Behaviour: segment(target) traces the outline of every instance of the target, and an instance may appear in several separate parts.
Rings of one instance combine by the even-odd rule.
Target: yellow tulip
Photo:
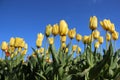
[[[49,40],[49,43],[51,46],[54,42],[54,38],[52,37],[47,39]]]
[[[44,35],[41,33],[40,32],[37,36],[36,44],[37,48],[40,48],[42,46],[42,42],[44,38]]]
[[[62,43],[61,47],[64,48],[66,48],[66,43]]]
[[[90,16],[90,21],[89,26],[91,30],[95,30],[96,29],[98,24],[97,17],[95,16],[91,17]]]
[[[115,31],[112,33],[112,38],[113,40],[117,40],[119,36],[119,33]]]
[[[7,42],[3,41],[1,47],[2,50],[4,51],[8,49],[8,45]]]
[[[79,34],[76,35],[76,40],[78,41],[82,40],[82,36]]]
[[[72,39],[75,37],[76,33],[76,29],[75,28],[70,30],[69,29],[68,34],[69,38]]]
[[[81,48],[79,46],[77,49],[77,52],[75,53],[79,54],[81,52]]]
[[[9,50],[12,54],[15,50],[15,47],[11,46],[10,45]]]
[[[43,53],[44,52],[44,48],[40,48],[40,53]]]
[[[9,44],[11,45],[9,46],[14,46],[15,42],[15,38],[12,37],[10,40]]]
[[[101,35],[98,39],[99,43],[102,44],[104,40],[104,39]]]
[[[24,39],[19,37],[16,37],[15,40],[15,47],[19,48],[17,47],[23,47],[24,45]]]
[[[75,52],[77,48],[77,45],[73,45],[72,47],[72,51],[74,51]]]
[[[14,56],[14,54],[12,54],[11,53],[10,58],[13,58]]]
[[[46,32],[45,30],[46,37],[49,37],[52,31],[52,26],[50,24],[46,26]]]
[[[92,32],[94,39],[98,39],[100,35],[100,32],[98,30],[94,30],[96,31],[93,31],[93,34]]]
[[[22,50],[21,55],[25,55],[27,52],[27,50]]]
[[[84,44],[87,44],[89,39],[89,38],[90,37],[85,35],[83,38],[83,40],[82,40]]]
[[[68,32],[68,25],[65,20],[61,20],[59,25],[60,27],[59,28],[59,32],[60,36],[66,36]]]
[[[106,36],[106,40],[109,41],[110,41],[111,37],[111,35],[107,32]]]
[[[104,30],[108,31],[111,25],[111,21],[106,19],[102,20],[104,21],[100,21],[100,25],[102,26]]]
[[[66,36],[62,36],[60,37],[61,39],[62,44],[64,42],[66,42]]]
[[[112,22],[111,25],[109,29],[109,30],[112,34],[115,30],[115,26]]]
[[[100,44],[99,42],[96,42],[94,46],[96,47],[94,48],[99,48]]]
[[[92,34],[88,36],[87,44],[88,43],[94,42],[93,41],[94,39]]]
[[[65,51],[65,53],[68,53],[68,48],[66,48]]]
[[[54,24],[56,25],[53,25],[52,32],[53,35],[55,36],[59,34],[59,28],[58,24]]]

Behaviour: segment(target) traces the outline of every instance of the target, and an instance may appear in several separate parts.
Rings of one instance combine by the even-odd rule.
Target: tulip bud
[[[111,25],[111,21],[106,19],[102,20],[104,21],[100,21],[100,25],[102,26],[104,30],[108,31]]]
[[[101,35],[98,39],[99,43],[102,44],[104,39]]]
[[[62,43],[66,42],[66,36],[61,36],[61,41]]]
[[[75,52],[77,48],[77,45],[73,45],[72,47],[72,51]]]
[[[46,26],[46,32],[45,30],[46,37],[49,37],[52,31],[52,26],[50,24]]]
[[[28,49],[28,44],[26,43],[25,42],[24,49]]]
[[[95,16],[91,17],[90,16],[90,21],[89,26],[91,30],[95,30],[96,29],[98,24],[97,23],[97,17]]]
[[[69,38],[72,39],[75,37],[76,33],[76,29],[75,28],[70,30],[69,29],[68,34]]]
[[[23,47],[24,46],[24,42],[23,38],[16,37],[15,40],[15,47],[19,48],[17,47]]]
[[[78,41],[82,40],[82,36],[79,34],[76,35],[76,40]]]
[[[15,50],[15,47],[10,46],[9,49],[9,50],[12,54]]]
[[[37,36],[36,44],[37,48],[40,48],[42,46],[42,42],[44,38],[44,35],[41,33],[40,32]]]
[[[93,34],[92,32],[94,39],[98,39],[100,35],[100,32],[98,30],[94,30],[96,31],[93,31]]]
[[[66,43],[62,43],[61,47],[63,48],[61,49],[66,48]]]
[[[37,35],[37,39],[41,39],[39,40],[43,41],[44,37],[45,36],[41,33],[38,33]]]
[[[40,48],[40,53],[43,53],[44,52],[44,48]]]
[[[9,44],[11,45],[9,46],[14,46],[15,42],[15,38],[12,37],[10,40]]]
[[[95,44],[95,48],[99,48],[100,44],[101,43],[97,42]]]
[[[60,24],[59,31],[60,36],[66,36],[68,32],[68,25],[65,20],[61,20],[59,26]]]
[[[111,35],[107,32],[106,36],[106,40],[109,41],[110,41],[111,37]]]
[[[7,42],[3,41],[1,47],[1,48],[4,52],[7,48],[8,50],[8,46]]]
[[[49,43],[51,46],[54,42],[54,38],[52,37],[47,39],[49,40]]]
[[[68,53],[68,48],[66,48],[65,51],[65,53]]]
[[[119,36],[119,33],[115,31],[112,33],[112,36],[113,40],[117,40]]]
[[[87,44],[88,42],[89,36],[86,36],[86,34],[83,38],[83,40],[82,40],[84,44]]]
[[[111,25],[109,29],[109,30],[112,34],[115,30],[115,27],[113,23],[111,23]]]
[[[81,48],[79,46],[77,49],[77,52],[75,53],[79,54],[81,52]]]
[[[56,25],[53,25],[52,32],[53,35],[55,36],[59,34],[59,28],[58,24],[54,24]]]
[[[21,55],[25,55],[27,52],[27,50],[22,50]]]

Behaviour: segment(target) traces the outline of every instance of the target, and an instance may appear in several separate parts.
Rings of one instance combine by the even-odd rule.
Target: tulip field
[[[0,80],[120,80],[120,49],[117,49],[115,44],[119,37],[119,33],[116,31],[114,23],[112,23],[109,19],[105,19],[102,21],[98,21],[97,17],[96,16],[92,16],[89,21],[89,25],[88,29],[92,32],[88,35],[82,35],[78,33],[80,32],[76,32],[76,28],[70,29],[66,21],[62,19],[59,23],[52,25],[51,24],[47,25],[45,29],[45,33],[38,33],[35,40],[36,40],[36,47],[32,47],[33,52],[29,53],[27,53],[28,49],[28,45],[23,38],[19,37],[11,37],[8,43],[5,41],[1,42],[1,46],[2,53],[0,53],[5,55],[1,57],[0,58]],[[106,35],[102,36],[101,37],[100,31],[96,28],[98,28],[98,24],[100,24]],[[61,47],[57,48],[55,45],[55,41],[59,36],[60,38],[59,42],[60,40],[59,46]],[[82,42],[85,48],[81,48],[81,46],[77,44],[72,44],[74,39],[77,43]],[[28,59],[24,59],[26,54],[31,54],[26,58]],[[69,43],[66,43],[67,39],[69,39]],[[105,48],[103,48],[103,41],[104,43]],[[45,44],[43,44],[43,41],[45,41]],[[74,54],[76,54],[75,58]],[[42,46],[45,45],[44,47]]]

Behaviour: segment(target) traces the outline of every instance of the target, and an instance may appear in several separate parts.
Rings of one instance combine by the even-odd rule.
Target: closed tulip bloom
[[[62,43],[66,42],[66,36],[61,36],[60,39],[61,37],[61,41]]]
[[[75,37],[76,33],[76,29],[75,28],[70,30],[69,29],[68,34],[69,38],[72,39]]]
[[[11,46],[10,45],[9,50],[12,54],[15,50],[15,47]]]
[[[99,43],[102,44],[104,40],[104,39],[101,35],[98,39]]]
[[[115,31],[112,33],[112,38],[113,40],[117,40],[119,36],[119,33]]]
[[[94,39],[98,39],[100,35],[100,32],[98,30],[94,30],[96,31],[93,31],[93,35]]]
[[[68,53],[68,48],[66,48],[65,51],[65,53]]]
[[[61,47],[64,48],[66,48],[66,43],[62,43]]]
[[[94,46],[96,47],[94,48],[99,48],[100,44],[99,42],[96,42]]]
[[[25,55],[27,52],[27,50],[22,50],[21,53],[21,55]]]
[[[52,31],[52,26],[50,24],[46,26],[46,32],[45,30],[46,37],[49,37]]]
[[[74,51],[75,52],[77,48],[77,45],[73,45],[72,47],[72,51]]]
[[[59,32],[60,36],[66,36],[68,32],[68,25],[65,20],[61,20],[59,25],[60,27],[59,28]]]
[[[76,35],[76,40],[78,41],[82,40],[82,36],[79,34]]]
[[[9,44],[11,45],[9,46],[14,46],[15,42],[15,38],[12,37],[10,40]]]
[[[40,32],[37,36],[36,44],[37,48],[40,48],[42,46],[42,42],[44,38],[44,35],[41,33]]]
[[[102,21],[100,21],[100,24],[104,30],[108,31],[111,25],[111,21],[109,20],[105,19]]]
[[[15,47],[19,48],[17,47],[23,47],[24,42],[23,38],[17,37],[15,39]]]
[[[95,30],[97,28],[98,22],[97,17],[95,16],[91,17],[90,16],[90,21],[89,26],[91,30]]]
[[[13,58],[14,56],[14,54],[12,54],[11,53],[10,58]]]
[[[106,36],[106,40],[109,41],[110,41],[111,37],[111,35],[107,32]]]
[[[112,34],[115,30],[115,25],[112,23],[109,29],[109,30]]]
[[[87,41],[87,43],[89,43],[93,42],[94,39],[92,34],[87,37],[89,37]]]
[[[82,40],[84,44],[87,44],[88,42],[89,36],[86,36],[86,34],[83,38],[83,40]]]
[[[8,46],[7,42],[3,41],[1,45],[1,48],[4,52],[7,48],[8,50]]]
[[[52,37],[47,39],[49,40],[49,43],[51,46],[54,42],[54,38]]]
[[[77,49],[77,53],[78,55],[81,51],[81,48],[79,46]]]
[[[43,53],[44,52],[44,48],[40,48],[40,53]]]
[[[56,25],[53,25],[52,32],[53,35],[55,36],[59,34],[59,28],[58,24],[54,24]]]

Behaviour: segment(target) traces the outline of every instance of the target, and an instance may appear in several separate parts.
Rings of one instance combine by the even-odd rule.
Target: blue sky
[[[35,49],[35,43],[37,35],[37,33],[41,33],[40,32],[44,33],[45,28],[47,24],[52,24],[59,23],[60,20],[63,19],[68,23],[70,29],[76,27],[76,31],[82,35],[86,35],[90,34],[89,26],[89,18],[94,15],[97,16],[99,21],[105,19],[105,18],[109,19],[115,24],[116,28],[117,31],[120,32],[120,8],[120,1],[118,0],[0,0],[0,44],[2,41],[6,41],[8,42],[11,37],[21,37],[25,39],[29,46],[29,49],[27,54],[31,54],[32,50],[31,47],[34,47]],[[98,29],[100,30],[102,34],[100,35],[104,35],[104,30],[100,27],[102,26],[98,25]],[[117,42],[117,47],[120,48],[120,44],[118,43],[120,40],[120,38]],[[83,47],[82,43],[80,43],[80,46]]]

